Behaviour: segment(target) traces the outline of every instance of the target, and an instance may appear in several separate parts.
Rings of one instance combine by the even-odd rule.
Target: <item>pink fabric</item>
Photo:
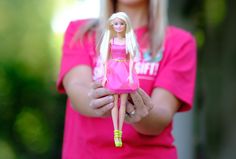
[[[132,77],[133,79],[133,83],[130,83],[128,78],[129,76],[129,62],[126,57],[126,49],[125,45],[117,45],[112,43],[110,49],[111,55],[111,59],[108,60],[107,67],[107,81],[105,85],[106,88],[115,93],[121,94],[124,93],[129,93],[134,91],[138,89],[139,85],[139,83],[137,75],[135,71],[135,69],[133,69]]]
[[[120,149],[114,147],[113,142],[113,127],[111,118],[92,118],[86,117],[73,110],[69,99],[68,98],[66,111],[64,137],[62,157],[64,159],[111,159],[130,158],[141,159],[145,158],[156,159],[177,159],[176,147],[172,144],[174,140],[171,132],[172,130],[172,122],[166,127],[160,135],[156,136],[147,136],[139,134],[133,129],[131,125],[125,123],[123,127],[123,139],[124,147]],[[155,87],[161,87],[167,90],[177,97],[179,100],[183,101],[183,105],[179,111],[184,111],[188,110],[192,107],[196,68],[196,48],[194,38],[187,32],[175,27],[169,27],[166,34],[163,58],[161,62],[152,63],[142,60],[136,63],[135,66],[139,79],[140,87],[146,91],[150,95]],[[93,70],[101,70],[99,69],[95,69],[97,59],[95,51],[96,45],[92,39],[86,36],[84,39],[85,43],[78,42],[74,45],[70,45],[75,32],[87,21],[75,21],[70,23],[65,34],[61,67],[57,84],[57,87],[60,92],[64,92],[62,81],[64,75],[74,67],[80,65],[85,65],[90,66]],[[144,38],[148,27],[142,27],[135,30],[139,45],[141,54],[147,49],[147,42]],[[95,76],[97,71],[95,71],[94,77]]]
[[[127,59],[126,54],[126,45],[119,45],[112,43],[111,45],[110,43],[111,58],[112,59],[121,59],[125,60]]]
[[[174,27],[169,27],[167,35],[167,40],[165,44],[165,50],[164,57],[160,65],[159,71],[157,75],[154,83],[154,87],[161,87],[168,90],[184,103],[184,104],[179,111],[185,111],[191,109],[193,101],[195,83],[196,73],[196,45],[195,40],[192,35],[188,33]]]

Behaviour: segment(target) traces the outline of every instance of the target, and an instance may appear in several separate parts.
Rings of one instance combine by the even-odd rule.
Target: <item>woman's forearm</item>
[[[91,86],[92,78],[91,68],[90,68],[87,66],[80,66],[73,69],[64,76],[63,83],[64,87],[74,109],[84,115],[89,116],[95,116],[94,112],[89,105],[89,99],[88,94]]]
[[[90,102],[88,94],[90,89],[90,87],[86,84],[79,83],[73,82],[75,83],[71,83],[67,84],[66,89],[67,94],[71,102],[73,108],[77,111],[86,116],[96,116],[96,115],[91,107],[89,107],[89,102]]]
[[[157,135],[161,133],[166,127],[170,122],[172,118],[172,115],[167,111],[169,110],[162,109],[162,107],[158,108],[154,108],[150,111],[149,115],[145,117],[140,121],[136,123],[133,124],[133,126],[136,130],[137,131],[142,134],[147,135]]]

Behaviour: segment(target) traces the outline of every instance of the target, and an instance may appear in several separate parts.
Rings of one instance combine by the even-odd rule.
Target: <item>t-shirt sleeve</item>
[[[196,73],[196,46],[195,39],[189,33],[185,33],[174,38],[172,38],[168,48],[168,45],[165,53],[167,57],[163,59],[162,63],[160,66],[158,74],[154,84],[155,87],[160,87],[166,89],[176,97],[183,103],[178,111],[186,111],[192,108],[194,93]]]
[[[59,74],[57,82],[57,88],[60,93],[64,93],[65,91],[64,87],[62,82],[65,75],[68,72],[74,67],[80,65],[86,65],[91,66],[91,58],[87,52],[86,50],[83,42],[78,40],[78,41],[73,42],[73,39],[75,35],[81,26],[82,25],[81,23],[83,22],[74,21],[76,22],[70,22],[70,24],[68,26],[64,36],[64,40],[62,50],[61,64],[59,72]]]

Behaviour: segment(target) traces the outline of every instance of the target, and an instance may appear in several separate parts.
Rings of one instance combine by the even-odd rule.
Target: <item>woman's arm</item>
[[[97,84],[91,84],[92,82],[92,71],[90,67],[83,65],[74,68],[66,74],[63,80],[63,84],[67,94],[71,101],[73,108],[82,114],[88,116],[96,117],[103,116],[113,107],[113,100],[112,96],[110,96],[111,93]]]
[[[150,97],[142,91],[143,92],[139,91],[131,95],[134,103],[134,107],[136,112],[134,116],[130,118],[131,122],[132,122],[135,129],[139,132],[144,134],[155,135],[159,134],[169,125],[173,118],[175,113],[179,110],[188,110],[192,107],[192,103],[194,95],[195,82],[196,74],[196,44],[195,40],[192,35],[186,32],[180,31],[182,32],[176,31],[173,36],[174,43],[170,43],[172,48],[170,52],[166,51],[166,56],[162,60],[163,64],[163,68],[158,70],[158,74],[154,83],[154,89]],[[151,105],[152,109],[149,111],[145,111],[146,105]],[[179,36],[183,37],[181,41],[175,40]],[[135,102],[137,97],[141,98],[140,102]],[[171,56],[167,55],[171,54]]]
[[[166,90],[161,88],[155,88],[150,98],[143,90],[138,90],[138,92],[133,94],[131,94],[132,100],[133,99],[135,110],[136,112],[134,116],[130,116],[127,120],[132,123],[134,128],[140,133],[147,135],[157,135],[161,133],[172,120],[174,115],[179,108],[181,103],[176,97]],[[152,109],[148,108],[152,107]],[[131,109],[130,112],[132,111]]]

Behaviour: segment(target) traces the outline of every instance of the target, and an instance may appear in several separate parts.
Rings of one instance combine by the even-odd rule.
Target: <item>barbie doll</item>
[[[133,66],[134,59],[138,58],[138,47],[135,36],[128,17],[126,13],[122,12],[118,12],[111,15],[107,23],[105,32],[101,42],[100,51],[101,57],[104,67],[104,74],[102,82],[103,86],[110,90],[110,91],[114,93],[114,107],[111,112],[114,129],[114,141],[116,147],[122,147],[122,128],[125,116],[126,108],[126,104],[128,93],[132,92],[138,89],[139,83],[137,75]],[[118,108],[118,104],[120,104],[119,110]],[[120,99],[120,102],[117,101]]]

